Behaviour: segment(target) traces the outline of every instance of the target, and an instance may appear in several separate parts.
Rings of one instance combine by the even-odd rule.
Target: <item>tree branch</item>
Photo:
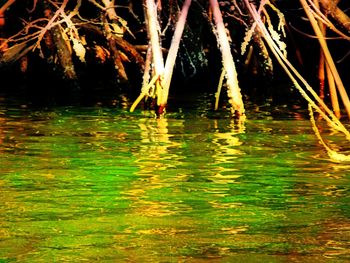
[[[333,19],[334,19],[342,26],[346,29],[349,34],[350,32],[350,17],[338,7],[337,8],[337,3],[340,1],[323,0],[319,0],[319,1],[321,5]]]

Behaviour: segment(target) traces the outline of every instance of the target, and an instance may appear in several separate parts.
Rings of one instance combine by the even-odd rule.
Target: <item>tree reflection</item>
[[[133,208],[137,214],[148,216],[159,216],[168,215],[174,213],[174,207],[167,201],[162,201],[161,193],[168,190],[172,182],[177,180],[176,166],[182,161],[179,155],[181,143],[171,139],[175,136],[169,132],[169,122],[165,117],[160,119],[140,119],[138,123],[141,138],[139,148],[139,152],[134,153],[136,160],[135,162],[139,169],[135,174],[139,176],[139,180],[135,180],[132,185],[125,193],[133,202]],[[177,129],[183,130],[183,120],[171,120]]]
[[[236,124],[234,120],[230,120],[230,122],[227,127],[223,128],[219,127],[219,121],[214,119],[214,125],[215,131],[213,134],[214,138],[213,138],[212,142],[215,146],[215,152],[213,155],[213,162],[215,166],[215,170],[217,173],[210,178],[216,183],[224,184],[229,183],[234,183],[236,178],[241,176],[239,172],[239,167],[230,165],[232,164],[234,159],[241,157],[245,153],[239,148],[242,144],[237,135],[245,132],[245,127],[243,123]]]

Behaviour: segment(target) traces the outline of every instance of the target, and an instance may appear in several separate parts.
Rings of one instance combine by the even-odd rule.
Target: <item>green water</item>
[[[310,122],[297,114],[279,118],[254,106],[248,109],[248,118],[242,126],[221,113],[215,114],[197,108],[187,111],[179,109],[162,119],[154,119],[151,113],[138,111],[132,114],[125,110],[100,107],[53,108],[44,110],[3,106],[0,113],[0,262],[344,262],[350,259],[350,201],[349,194],[350,164],[339,164],[331,162],[313,134]],[[335,146],[342,143],[343,137],[331,133],[326,139]]]

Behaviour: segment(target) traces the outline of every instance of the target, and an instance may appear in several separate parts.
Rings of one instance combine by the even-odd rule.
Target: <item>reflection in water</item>
[[[1,127],[3,127],[6,121],[6,118],[4,117],[5,113],[0,110],[0,144],[2,144],[5,137],[5,135],[3,129]]]
[[[216,150],[213,156],[213,165],[217,171],[215,175],[211,177],[214,182],[224,184],[234,183],[236,178],[240,177],[239,171],[239,167],[230,167],[230,164],[234,163],[234,159],[239,158],[244,154],[240,149],[242,143],[238,138],[237,134],[244,133],[244,128],[243,124],[236,124],[234,120],[231,120],[227,128],[225,126],[225,130],[221,131],[218,125],[218,120],[214,120],[214,125],[215,131],[212,136],[214,136],[212,141]]]
[[[3,110],[0,116],[0,261],[39,262],[199,262],[210,260],[216,262],[317,262],[349,260],[349,236],[349,165],[329,163],[324,159],[308,121],[291,119],[282,120],[250,119],[243,126],[231,120],[192,115],[188,118],[167,117],[159,120],[106,109],[64,109],[42,112],[33,112],[29,110]]]

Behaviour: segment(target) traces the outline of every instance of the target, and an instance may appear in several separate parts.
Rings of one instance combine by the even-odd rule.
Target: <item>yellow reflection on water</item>
[[[178,142],[172,140],[173,135],[169,132],[169,124],[166,118],[160,119],[140,119],[138,124],[141,138],[139,148],[139,152],[133,153],[136,158],[135,164],[140,168],[135,174],[139,176],[139,180],[135,180],[124,193],[129,199],[133,201],[133,212],[139,215],[154,217],[155,216],[163,216],[175,213],[174,209],[170,203],[162,201],[156,201],[150,200],[150,193],[156,189],[166,188],[170,186],[170,184],[166,179],[168,173],[167,169],[176,169],[176,165],[179,164],[182,157],[178,155],[181,151],[177,150],[182,145]],[[176,129],[183,130],[183,120],[172,120],[176,122]],[[175,177],[171,179],[177,180]],[[170,151],[170,148],[175,150]]]
[[[215,169],[216,173],[210,178],[216,183],[223,184],[234,183],[237,178],[241,177],[241,174],[239,172],[239,167],[231,167],[227,165],[232,163],[234,159],[242,157],[244,153],[240,148],[242,143],[237,135],[245,132],[245,128],[244,123],[237,123],[232,119],[228,127],[230,129],[224,129],[224,131],[220,131],[219,127],[218,120],[214,120],[214,126],[216,130],[213,134],[212,142],[215,146],[215,154],[211,157],[213,157],[213,162],[216,166]]]
[[[4,128],[2,128],[6,121],[6,118],[5,118],[1,116],[5,114],[4,113],[0,111],[0,144],[3,144],[3,142],[5,138],[5,133],[3,129]],[[1,153],[1,149],[0,151]]]
[[[169,209],[170,207],[169,203],[165,202],[157,201],[151,201],[139,199],[134,200],[135,204],[133,209],[134,213],[141,216],[154,217],[158,217],[171,215],[176,213],[176,211]]]
[[[245,232],[250,228],[247,226],[237,226],[237,227],[221,228],[220,230],[227,234],[236,234],[244,232]]]
[[[181,144],[172,140],[173,135],[169,134],[168,125],[168,121],[166,118],[153,120],[154,119],[140,119],[139,124],[141,140],[140,148],[140,152],[136,154],[137,160],[136,162],[140,169],[137,175],[155,175],[154,171],[165,170],[175,164],[173,163],[180,160],[182,158],[176,153],[179,151],[173,151],[169,154],[169,148],[179,148]],[[183,120],[178,120],[177,126],[183,127]],[[173,162],[166,162],[163,160],[172,160]]]

